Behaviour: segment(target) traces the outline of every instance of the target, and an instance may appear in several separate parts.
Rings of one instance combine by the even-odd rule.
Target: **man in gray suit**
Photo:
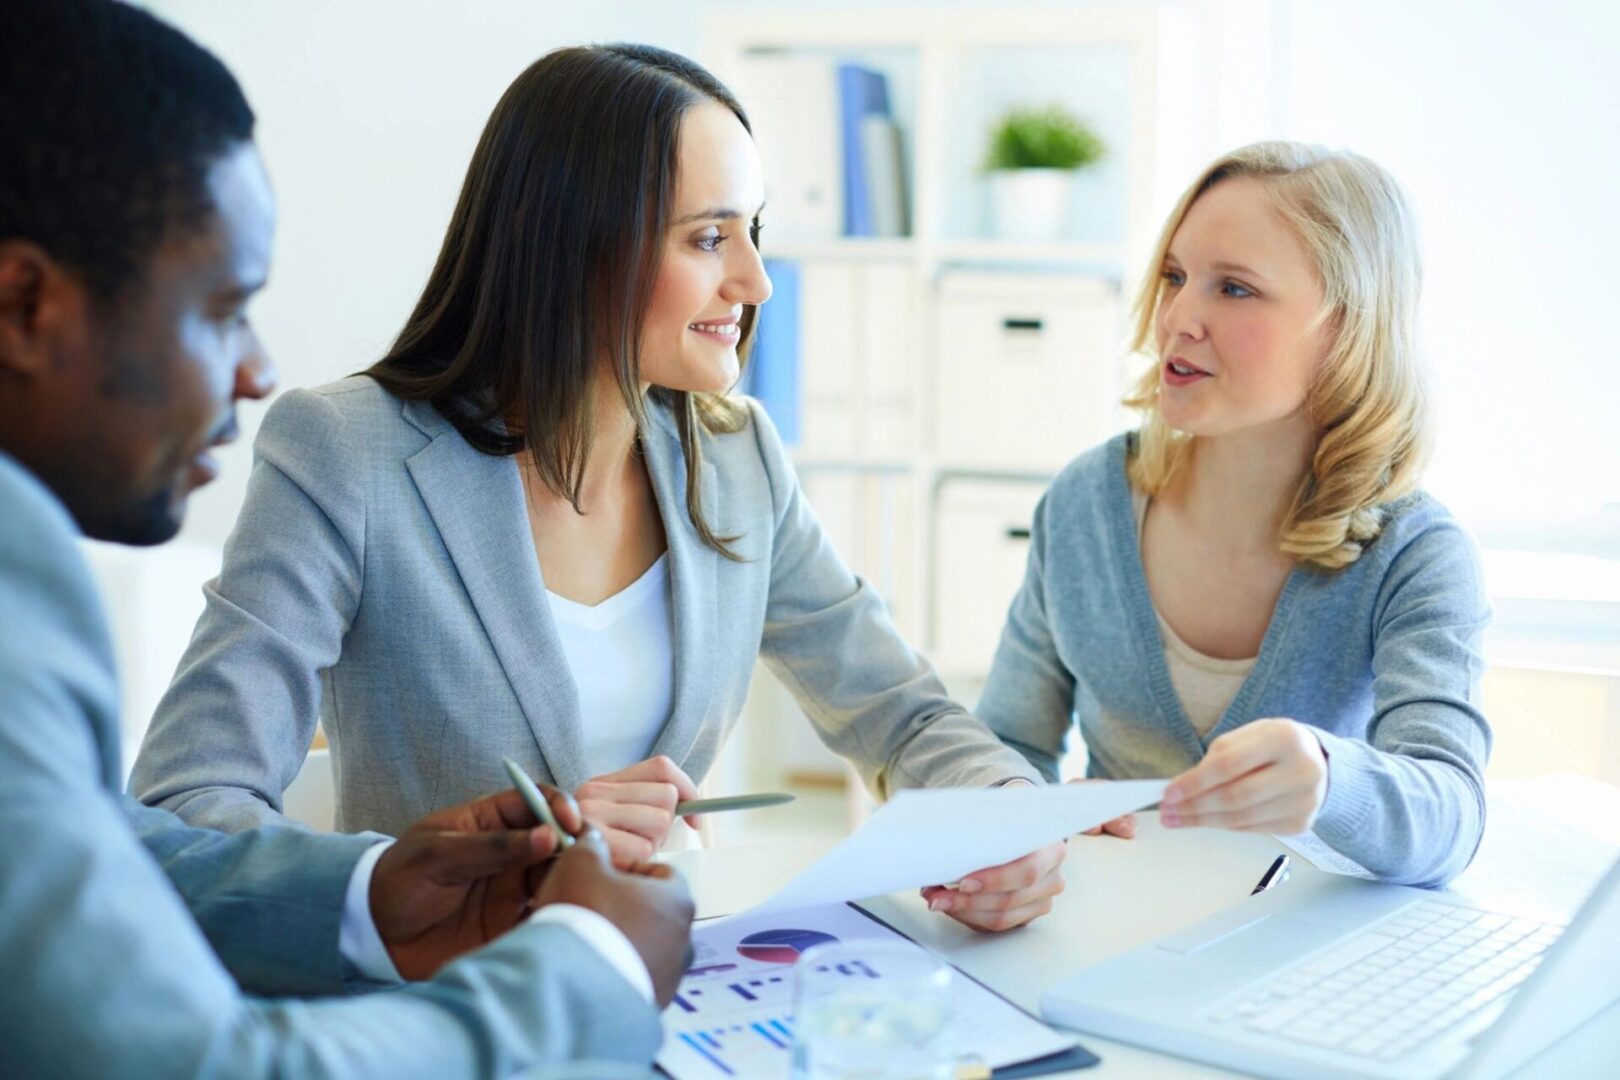
[[[0,411],[0,1004],[0,1076],[496,1075],[594,1057],[646,1065],[660,1042],[657,1006],[668,1002],[687,958],[692,905],[683,885],[663,867],[616,871],[566,795],[547,792],[563,824],[583,841],[553,860],[556,841],[510,792],[437,812],[389,842],[377,836],[324,836],[278,827],[231,835],[193,828],[118,793],[117,687],[107,630],[76,536],[154,545],[176,534],[188,495],[216,472],[208,450],[235,435],[234,401],[265,396],[273,381],[243,311],[266,277],[274,211],[252,137],[253,116],[233,78],[213,56],[145,13],[108,0],[0,0]],[[422,979],[388,994],[344,995],[409,978]]]

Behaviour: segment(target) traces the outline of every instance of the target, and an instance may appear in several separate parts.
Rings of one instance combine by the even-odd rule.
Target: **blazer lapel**
[[[554,785],[571,792],[587,779],[578,693],[549,610],[526,512],[526,503],[515,459],[484,454],[470,446],[449,423],[426,403],[406,403],[405,415],[432,440],[405,464],[430,513],[536,741]]]
[[[667,409],[655,403],[649,410],[649,430],[643,439],[647,466],[666,533],[672,595],[675,668],[674,702],[671,717],[655,743],[652,753],[666,755],[679,764],[686,761],[705,723],[714,686],[715,673],[710,648],[718,629],[717,570],[721,555],[703,543],[687,511],[686,486],[687,472],[680,442]],[[705,511],[710,523],[721,521],[720,496],[712,465],[706,460],[701,467],[700,486]]]

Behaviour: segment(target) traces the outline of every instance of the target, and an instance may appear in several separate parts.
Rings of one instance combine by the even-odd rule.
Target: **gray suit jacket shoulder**
[[[131,782],[134,793],[194,821],[231,830],[279,820],[282,793],[300,768],[319,718],[334,749],[340,827],[394,833],[426,812],[506,786],[499,759],[510,755],[538,776],[570,791],[586,780],[588,727],[546,599],[515,459],[480,454],[429,404],[402,402],[362,376],[313,390],[292,390],[274,404],[261,427],[249,493],[193,639],[146,738]],[[735,536],[736,562],[703,545],[686,510],[686,466],[672,413],[654,396],[642,445],[668,540],[676,657],[673,712],[653,747],[701,780],[741,711],[755,659],[762,656],[795,695],[829,747],[853,761],[878,794],[904,786],[983,785],[1035,771],[948,698],[930,667],[897,635],[875,591],[844,567],[804,497],[775,430],[755,404],[742,431],[704,437],[700,483],[706,513],[717,535]]]
[[[590,1055],[647,1062],[659,1043],[658,1017],[630,986],[573,934],[557,926],[527,926],[447,968],[435,980],[388,993],[325,1001],[267,1000],[246,995],[338,994],[360,987],[347,981],[337,942],[344,893],[355,862],[372,840],[272,829],[229,835],[186,826],[167,812],[140,807],[117,793],[116,676],[100,606],[66,512],[31,475],[0,453],[0,719],[0,1055],[2,1076],[471,1076],[509,1073],[540,1063]]]

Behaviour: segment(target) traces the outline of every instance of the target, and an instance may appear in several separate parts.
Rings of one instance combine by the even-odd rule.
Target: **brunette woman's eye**
[[[718,251],[727,238],[724,234],[717,233],[712,235],[706,235],[699,238],[696,243],[699,248],[708,252],[714,252]]]
[[[751,241],[754,247],[758,249],[761,234],[763,230],[764,226],[757,217],[751,223],[749,229],[749,233]]]

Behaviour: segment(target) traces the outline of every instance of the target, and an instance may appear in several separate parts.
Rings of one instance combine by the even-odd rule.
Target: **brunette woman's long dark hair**
[[[579,508],[579,490],[593,438],[592,373],[604,342],[617,385],[641,430],[647,421],[640,386],[639,335],[659,269],[676,186],[680,122],[688,108],[709,99],[723,104],[748,128],[745,112],[728,89],[701,66],[678,54],[645,45],[615,44],[558,49],[528,67],[503,94],[480,137],[435,265],[420,299],[388,354],[365,372],[398,398],[430,401],[473,447],[487,454],[510,455],[528,448],[544,483]],[[730,558],[729,537],[715,536],[704,516],[699,486],[702,434],[736,431],[746,423],[746,411],[724,396],[653,389],[673,408],[687,466],[687,509],[703,542]],[[755,322],[754,307],[743,312],[738,350],[744,358]]]

